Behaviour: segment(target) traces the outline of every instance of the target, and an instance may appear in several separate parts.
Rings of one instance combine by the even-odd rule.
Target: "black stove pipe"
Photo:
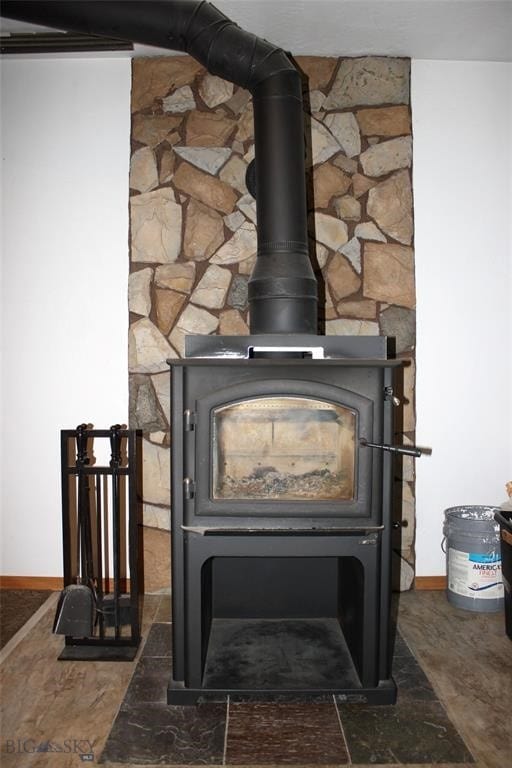
[[[246,88],[252,93],[254,106],[256,195],[258,224],[258,259],[249,283],[250,329],[252,334],[315,334],[317,330],[317,296],[316,281],[308,255],[307,210],[305,180],[303,107],[300,75],[283,50],[240,28],[208,2],[163,0],[159,1],[63,0],[35,2],[2,0],[0,12],[3,16],[53,28],[99,36],[106,36],[188,53],[202,63],[210,72]]]

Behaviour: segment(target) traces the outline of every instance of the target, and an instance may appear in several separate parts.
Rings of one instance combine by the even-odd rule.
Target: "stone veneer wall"
[[[248,334],[247,283],[256,257],[256,204],[245,188],[245,169],[254,155],[252,102],[248,92],[206,72],[203,67],[188,56],[134,59],[133,64],[132,103],[132,151],[130,176],[131,262],[129,285],[130,332],[129,339],[130,426],[144,431],[144,527],[146,591],[165,589],[170,585],[169,373],[165,360],[183,355],[186,334]],[[342,58],[299,57],[296,62],[305,75],[308,116],[306,120],[310,170],[311,250],[321,287],[320,332],[336,335],[385,335],[396,338],[396,355],[411,362],[403,371],[405,402],[397,429],[397,442],[414,441],[414,390],[415,302],[411,176],[412,144],[409,98],[410,60],[386,57]],[[408,526],[397,533],[395,557],[401,556],[400,588],[409,589],[414,575],[414,465],[407,457],[397,469],[397,519],[407,520]]]

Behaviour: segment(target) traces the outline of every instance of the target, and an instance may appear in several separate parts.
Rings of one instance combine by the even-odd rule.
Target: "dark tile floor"
[[[51,591],[33,590],[18,590],[4,589],[0,591],[0,649],[7,643],[45,601],[52,594]]]
[[[348,704],[334,700],[249,701],[231,700],[225,703],[201,703],[192,707],[166,706],[166,687],[170,676],[171,626],[167,623],[155,623],[151,628],[139,661],[99,762],[172,765],[177,764],[277,765],[302,764],[378,764],[401,763],[433,764],[472,762],[472,757],[437,698],[428,680],[406,644],[399,635],[394,650],[394,676],[398,686],[398,703],[394,706],[371,706],[363,704]]]

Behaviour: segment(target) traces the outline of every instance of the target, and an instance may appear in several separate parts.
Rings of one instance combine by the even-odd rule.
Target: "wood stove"
[[[192,337],[187,340],[187,358],[170,362],[172,390],[172,506],[173,676],[168,689],[168,703],[193,703],[198,697],[338,694],[346,699],[392,704],[396,694],[390,671],[390,598],[392,457],[388,452],[370,447],[367,443],[388,446],[392,438],[393,371],[401,362],[386,359],[386,340],[378,337],[314,337],[306,335],[291,337],[256,335],[245,337]]]
[[[257,202],[257,261],[249,282],[251,336],[243,339],[190,337],[185,360],[171,361],[172,423],[173,677],[168,690],[169,703],[193,703],[200,695],[259,695],[337,694],[345,698],[390,703],[396,698],[389,660],[391,531],[391,450],[418,455],[418,450],[387,445],[392,436],[392,370],[400,363],[386,359],[384,338],[326,338],[317,336],[317,284],[309,257],[302,88],[301,76],[284,50],[243,30],[207,1],[117,2],[3,0],[2,15],[53,28],[119,38],[190,53],[212,72],[251,91],[254,109],[255,156],[247,182]]]

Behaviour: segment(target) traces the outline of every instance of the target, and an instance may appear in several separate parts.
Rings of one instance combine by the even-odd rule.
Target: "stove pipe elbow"
[[[3,16],[65,30],[100,36],[107,36],[188,53],[202,63],[210,72],[248,89],[253,95],[255,139],[255,177],[258,247],[256,264],[249,282],[250,329],[252,334],[315,334],[317,330],[317,283],[309,258],[308,245],[303,106],[300,75],[283,50],[240,28],[210,3],[184,0],[136,1],[125,2],[106,0],[52,0],[43,2],[3,0],[0,11]]]

